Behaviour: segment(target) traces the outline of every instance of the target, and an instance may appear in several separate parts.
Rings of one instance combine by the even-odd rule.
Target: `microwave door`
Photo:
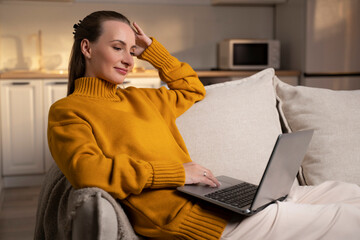
[[[247,44],[234,44],[233,49],[233,65],[236,66],[250,66],[248,67],[257,66],[267,66],[269,62],[268,59],[268,44],[263,44],[259,43],[253,44],[249,43]]]

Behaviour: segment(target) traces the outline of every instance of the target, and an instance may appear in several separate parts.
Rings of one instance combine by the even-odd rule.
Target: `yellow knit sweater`
[[[139,89],[132,87],[120,89],[115,85],[97,78],[80,78],[75,81],[75,90],[73,94],[53,104],[49,112],[48,141],[52,155],[60,169],[75,188],[90,187],[94,186],[104,189],[122,202],[137,233],[155,239],[219,239],[226,224],[225,214],[206,205],[202,205],[176,191],[175,187],[183,185],[185,180],[183,163],[191,161],[184,142],[175,124],[175,119],[196,102],[204,98],[205,90],[196,74],[188,64],[179,62],[176,58],[172,57],[162,45],[153,38],[153,42],[140,57],[149,62],[158,69],[161,79],[166,82],[169,88],[151,89]]]

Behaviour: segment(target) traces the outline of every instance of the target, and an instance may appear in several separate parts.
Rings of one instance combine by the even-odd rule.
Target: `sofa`
[[[247,78],[206,86],[207,94],[204,100],[197,103],[177,120],[178,127],[186,143],[192,159],[212,170],[215,175],[227,175],[258,184],[270,155],[277,136],[282,133],[311,129],[315,130],[313,137],[294,184],[307,185],[316,185],[328,180],[346,181],[360,184],[360,90],[342,91],[288,85],[280,80],[275,74],[274,69],[266,69]],[[96,187],[74,190],[55,164],[47,174],[40,195],[34,239],[144,239],[133,231],[129,220],[120,203],[103,190]]]

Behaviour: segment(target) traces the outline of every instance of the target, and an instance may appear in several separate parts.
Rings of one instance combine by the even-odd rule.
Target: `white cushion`
[[[344,91],[338,91],[300,86],[295,87],[282,82],[277,79],[277,85],[276,90],[280,101],[279,108],[285,118],[285,122],[289,131],[295,131],[309,129],[315,129],[314,135],[302,165],[302,175],[300,180],[300,184],[316,185],[328,180],[334,180],[352,182],[360,185],[360,90]]]
[[[207,93],[205,99],[197,103],[184,114],[177,119],[177,124],[186,144],[192,160],[211,170],[216,175],[227,175],[238,178],[257,184],[260,182],[263,173],[277,137],[281,132],[279,117],[276,106],[276,97],[273,85],[274,69],[267,69],[245,79],[206,86]]]

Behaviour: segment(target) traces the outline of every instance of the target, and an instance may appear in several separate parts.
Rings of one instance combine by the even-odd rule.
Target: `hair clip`
[[[83,20],[79,20],[79,21],[80,22],[73,25],[74,31],[73,33],[75,36],[77,28],[81,26],[80,25],[82,21]]]

